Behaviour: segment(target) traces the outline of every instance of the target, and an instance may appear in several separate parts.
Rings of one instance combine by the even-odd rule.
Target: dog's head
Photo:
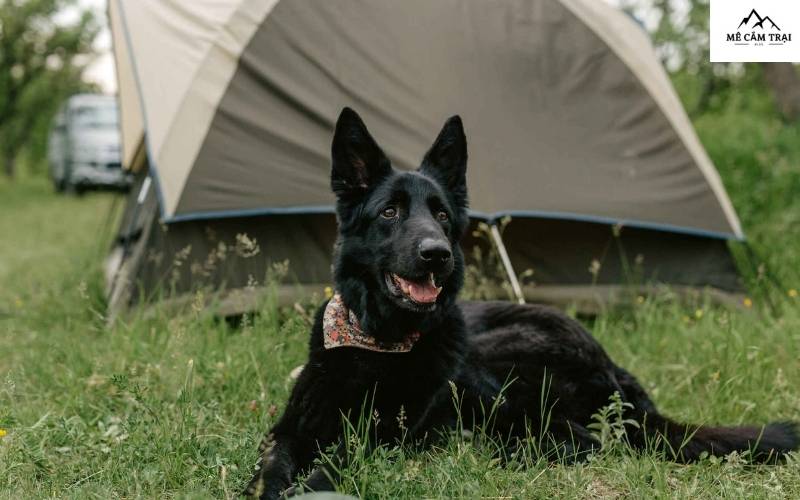
[[[467,146],[461,120],[457,115],[447,121],[417,170],[409,172],[395,170],[356,112],[346,107],[338,119],[332,145],[332,165],[331,186],[337,198],[337,212],[339,231],[335,261],[334,277],[338,289],[360,308],[376,307],[381,315],[391,317],[393,311],[424,315],[454,301],[463,281],[463,256],[458,243],[468,223],[466,178]]]

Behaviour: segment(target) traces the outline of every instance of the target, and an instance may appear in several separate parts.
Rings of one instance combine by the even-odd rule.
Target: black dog
[[[334,457],[346,465],[347,456],[340,439],[343,434],[342,415],[357,418],[366,403],[382,417],[375,425],[374,439],[392,443],[405,434],[418,439],[455,426],[457,418],[450,381],[461,396],[460,411],[463,425],[481,425],[492,407],[492,431],[502,438],[522,438],[543,428],[542,416],[549,416],[545,440],[564,457],[581,458],[600,445],[586,427],[592,416],[616,392],[633,407],[624,416],[639,423],[628,427],[628,439],[633,447],[658,446],[678,461],[698,460],[702,452],[719,455],[751,449],[756,460],[775,460],[800,444],[794,423],[776,423],[761,427],[710,427],[675,423],[660,415],[641,386],[629,373],[615,365],[588,332],[576,321],[550,308],[497,302],[457,304],[456,298],[463,281],[464,259],[458,242],[467,225],[466,140],[459,116],[448,120],[416,172],[396,172],[355,111],[345,108],[338,119],[332,147],[332,189],[336,195],[339,235],[335,253],[335,296],[320,309],[311,334],[309,358],[296,383],[283,415],[262,443],[262,462],[245,493],[263,498],[278,498],[291,487],[298,472],[307,471],[322,449],[340,443]],[[305,484],[313,490],[332,489],[336,467],[319,466]],[[543,408],[542,385],[548,386],[548,402]]]

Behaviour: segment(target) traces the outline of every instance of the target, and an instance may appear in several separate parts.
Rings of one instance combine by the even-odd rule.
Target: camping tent
[[[111,305],[127,305],[161,293],[180,294],[201,286],[230,293],[262,279],[271,262],[290,260],[290,277],[281,294],[321,289],[330,279],[330,254],[336,230],[329,183],[329,150],[334,121],[343,105],[356,108],[397,168],[414,169],[445,118],[457,112],[464,120],[469,142],[468,182],[473,219],[491,224],[490,239],[517,294],[543,301],[593,300],[615,294],[631,283],[667,283],[675,289],[711,289],[722,295],[740,290],[739,279],[727,243],[744,235],[718,174],[697,137],[644,31],[629,16],[598,0],[403,0],[258,0],[110,0],[109,8],[119,80],[124,164],[140,178],[129,198],[111,265]],[[515,275],[532,269],[534,280],[519,283]],[[510,216],[502,234],[493,223]],[[482,245],[485,240],[472,238],[465,245]]]

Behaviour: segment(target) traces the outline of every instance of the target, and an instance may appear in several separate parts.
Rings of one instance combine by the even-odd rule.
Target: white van
[[[56,190],[61,191],[71,188],[80,193],[87,189],[98,187],[123,189],[129,187],[132,177],[121,168],[120,137],[117,103],[115,97],[96,94],[78,94],[69,98],[57,114],[48,140],[48,156],[50,171]]]

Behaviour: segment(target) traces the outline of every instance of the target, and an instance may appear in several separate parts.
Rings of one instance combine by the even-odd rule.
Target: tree
[[[48,126],[63,99],[71,94],[88,88],[81,78],[83,71],[94,55],[92,43],[99,30],[95,17],[90,11],[80,11],[75,0],[0,0],[0,162],[6,175],[13,178],[19,157],[27,148],[33,156],[43,156]],[[71,23],[58,21],[56,15],[71,7],[79,14],[77,20]],[[31,149],[31,143],[38,144],[38,149]]]
[[[789,63],[761,63],[764,78],[773,95],[777,107],[783,118],[788,121],[793,122],[800,120],[800,78],[793,64]]]
[[[696,97],[688,107],[693,115],[702,114],[710,109],[714,100],[719,102],[736,91],[748,86],[766,86],[773,95],[777,110],[786,121],[794,122],[800,120],[800,76],[792,63],[733,64],[709,62],[709,0],[614,0],[623,8],[635,16],[657,18],[650,29],[653,42],[659,52],[666,67],[673,75],[686,74],[691,76],[697,87]]]

